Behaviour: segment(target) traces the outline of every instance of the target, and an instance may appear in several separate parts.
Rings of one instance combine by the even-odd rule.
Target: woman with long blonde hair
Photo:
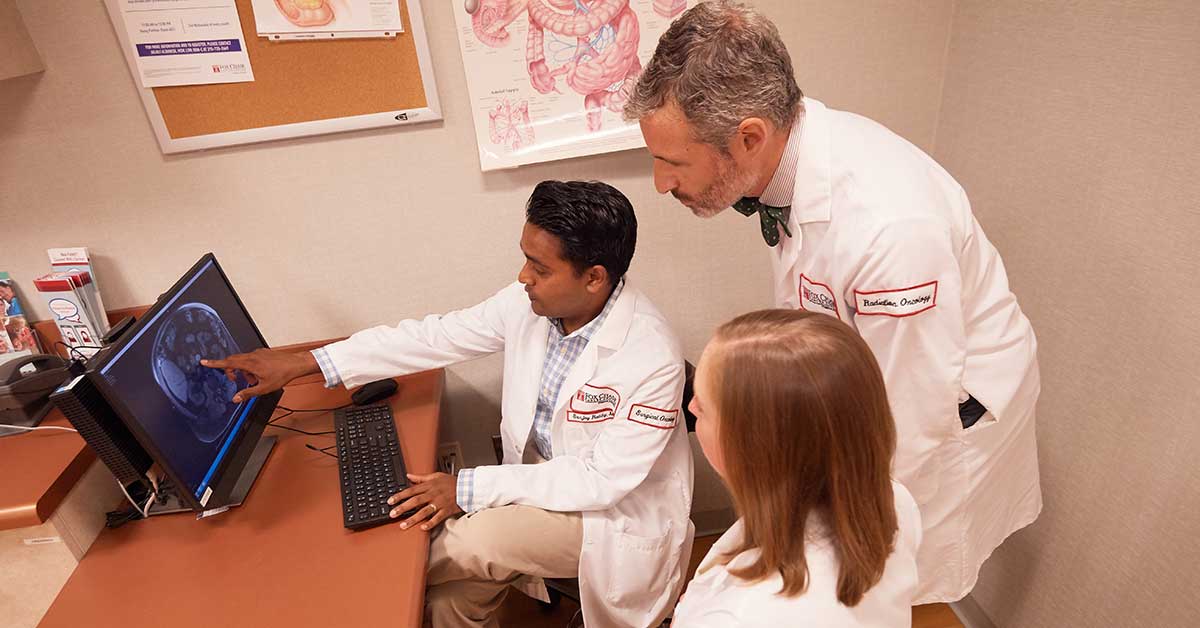
[[[889,475],[897,437],[880,370],[868,346],[851,328],[833,317],[796,310],[764,310],[740,316],[720,327],[698,363],[691,408],[698,418],[696,433],[705,455],[730,490],[740,520],[713,545],[677,607],[673,625],[679,628],[714,627],[910,627],[911,605],[917,582],[915,557],[921,532],[918,510],[910,494]]]

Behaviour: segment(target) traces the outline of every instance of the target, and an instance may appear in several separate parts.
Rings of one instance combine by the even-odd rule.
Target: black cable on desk
[[[334,454],[330,454],[327,450],[336,446],[336,445],[323,448],[318,448],[310,444],[306,443],[305,447],[311,450],[318,452],[336,459],[340,460],[339,456]]]
[[[304,412],[331,412],[351,407],[353,403],[348,403],[341,406],[330,408],[297,409],[293,409],[282,405],[276,405],[277,409],[287,410],[288,414]]]
[[[324,435],[333,434],[335,430],[316,432],[312,432],[277,424],[272,422],[268,422],[267,427],[272,427],[280,429],[283,429],[307,435]]]
[[[87,345],[72,346],[60,340],[55,342],[53,346],[56,347],[60,345],[67,348],[69,357],[76,359],[85,364],[87,363],[89,356],[81,351],[81,349],[100,349],[103,347]]]
[[[295,409],[277,404],[276,408],[285,411],[284,414],[273,418],[267,423],[267,427],[274,427],[300,433],[307,435],[324,435],[333,434],[334,430],[316,432],[312,432],[278,424],[279,421],[296,413],[309,412],[331,412],[347,408],[354,404],[346,404],[338,407],[330,408]]]

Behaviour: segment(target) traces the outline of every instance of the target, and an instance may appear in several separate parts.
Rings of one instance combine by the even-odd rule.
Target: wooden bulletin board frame
[[[168,154],[354,130],[395,126],[442,120],[441,112],[420,0],[400,0],[403,32],[391,38],[306,41],[274,41],[257,34],[250,0],[237,0],[246,48],[255,77],[255,82],[151,88],[142,88],[134,51],[122,20],[119,0],[103,0],[162,153]],[[312,65],[335,70],[313,78],[305,72]]]

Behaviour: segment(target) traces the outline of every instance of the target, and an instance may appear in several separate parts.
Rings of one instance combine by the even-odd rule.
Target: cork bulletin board
[[[104,0],[163,154],[338,132],[433,121],[442,119],[419,0],[400,0],[402,32],[390,38],[278,41],[258,36],[250,0],[236,0],[246,48],[255,78],[253,82],[142,88],[137,78],[135,53],[122,25],[117,0]]]

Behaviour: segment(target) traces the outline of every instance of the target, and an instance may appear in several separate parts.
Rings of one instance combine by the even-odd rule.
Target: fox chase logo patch
[[[616,390],[608,387],[586,384],[574,394],[568,406],[567,421],[578,423],[594,423],[606,421],[614,418],[617,409],[620,404],[620,397]]]
[[[840,317],[836,300],[832,290],[828,285],[814,281],[801,274],[800,279],[800,304],[802,309],[815,312],[831,314],[836,317]]]
[[[672,410],[664,410],[641,404],[633,404],[630,409],[628,418],[630,421],[656,428],[663,429],[671,429],[675,427],[679,413],[678,409]]]
[[[855,290],[857,313],[861,316],[875,316],[908,317],[932,309],[936,306],[938,282],[933,281],[913,287],[889,290],[863,291]]]

